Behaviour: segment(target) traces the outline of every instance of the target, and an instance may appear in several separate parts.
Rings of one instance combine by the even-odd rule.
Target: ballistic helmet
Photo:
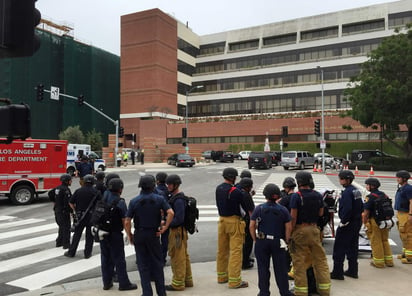
[[[296,187],[296,183],[294,178],[290,177],[286,177],[283,182],[282,186],[284,187],[282,188],[292,188],[292,189]]]
[[[108,187],[108,183],[109,183],[111,179],[116,178],[120,178],[120,176],[116,173],[108,173],[110,174],[106,175],[105,180],[105,186]]]
[[[89,184],[93,185],[95,181],[95,177],[93,175],[89,174],[85,176],[84,175],[83,180],[85,184]]]
[[[252,179],[248,177],[245,177],[240,180],[239,185],[242,188],[246,188],[253,187],[253,181]]]
[[[264,187],[263,194],[266,198],[267,199],[273,199],[273,195],[281,196],[280,195],[281,193],[279,187],[276,185],[272,183],[268,184]]]
[[[165,183],[166,181],[167,176],[168,176],[167,174],[163,172],[160,172],[156,174],[156,181],[158,181],[160,183]]]
[[[68,182],[72,179],[71,175],[67,174],[63,174],[60,176],[60,180],[62,183],[66,183]]]
[[[176,175],[177,174],[174,174],[167,176],[165,183],[168,184],[178,185],[182,184],[182,182],[180,176]]]
[[[304,171],[296,173],[295,177],[296,181],[299,186],[310,186],[311,183],[313,183],[312,175],[308,172],[305,172]]]
[[[411,176],[409,172],[405,170],[401,170],[396,173],[396,177],[405,179],[409,179]]]
[[[88,160],[88,156],[83,154],[81,157],[82,162],[83,161],[87,161]]]
[[[236,178],[238,176],[238,172],[235,168],[229,167],[230,168],[225,168],[223,171],[223,172],[222,176],[226,179],[232,180]]]
[[[368,178],[365,180],[365,184],[372,186],[377,189],[378,188],[379,188],[381,184],[380,183],[378,179],[376,178]]]
[[[338,177],[341,179],[348,179],[352,181],[355,178],[353,173],[351,171],[347,170],[343,170],[339,173]]]
[[[240,173],[240,178],[249,177],[247,178],[252,178],[251,172],[248,170],[242,170],[241,175]]]
[[[113,178],[109,181],[108,186],[108,190],[112,192],[119,192],[123,189],[124,185],[123,181],[119,178]]]
[[[139,187],[143,188],[141,189],[146,191],[150,190],[153,190],[155,187],[155,180],[154,176],[150,175],[144,175],[143,177],[142,175],[139,181],[138,187]]]
[[[95,178],[98,180],[102,180],[100,181],[104,180],[105,176],[105,173],[103,171],[99,171],[95,174]]]

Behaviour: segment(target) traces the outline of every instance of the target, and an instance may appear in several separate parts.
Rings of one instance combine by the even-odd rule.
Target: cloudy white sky
[[[196,34],[203,35],[230,30],[276,22],[286,20],[375,4],[393,2],[389,0],[256,0],[124,0],[37,0],[36,5],[43,17],[59,24],[69,24],[74,27],[74,38],[119,55],[120,51],[120,16],[126,14],[154,8],[158,8],[184,23],[188,22],[189,26]]]

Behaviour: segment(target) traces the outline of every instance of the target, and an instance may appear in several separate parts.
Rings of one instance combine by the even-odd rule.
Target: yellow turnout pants
[[[397,215],[398,221],[397,223],[401,241],[402,241],[403,247],[403,252],[406,258],[410,261],[412,260],[412,225],[408,220],[409,216],[407,212],[399,212],[398,210]]]
[[[371,244],[372,252],[373,262],[376,267],[384,267],[385,265],[389,266],[393,266],[393,260],[392,251],[389,242],[389,233],[390,229],[384,228],[386,229],[380,229],[374,218],[371,218],[367,224],[365,225],[368,230],[367,234]]]

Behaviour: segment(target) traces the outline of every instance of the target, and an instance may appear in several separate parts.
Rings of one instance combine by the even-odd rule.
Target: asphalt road
[[[99,258],[99,246],[95,245],[92,258],[85,260],[81,249],[79,249],[75,258],[67,258],[63,256],[64,251],[54,247],[54,240],[56,236],[56,227],[51,204],[48,200],[47,195],[42,195],[35,203],[25,206],[14,206],[6,199],[0,198],[0,296],[60,283],[69,282],[100,276]],[[139,194],[138,180],[142,174],[155,174],[160,171],[164,171],[169,174],[179,174],[183,180],[182,189],[186,194],[197,198],[200,211],[200,219],[198,224],[199,232],[189,237],[189,251],[192,262],[206,262],[215,260],[217,240],[217,211],[215,207],[215,187],[223,181],[221,174],[224,168],[230,166],[236,167],[239,171],[248,167],[246,161],[237,160],[232,164],[221,163],[199,166],[191,168],[177,168],[167,165],[148,168],[144,166],[140,166],[133,168],[122,168],[118,172],[126,185],[122,195],[127,201]],[[286,176],[294,176],[297,171],[293,170],[284,171],[280,166],[267,170],[251,170],[255,189],[257,193],[254,198],[256,203],[264,202],[262,191],[265,184],[273,182],[280,185]],[[320,174],[314,174],[316,189],[326,188],[340,190],[337,177]],[[382,185],[381,189],[393,198],[396,190],[396,180],[392,178],[385,178],[381,180]],[[136,270],[134,251],[131,246],[126,246],[128,270]],[[391,232],[392,246],[395,254],[400,252],[398,231],[394,228]],[[327,254],[331,254],[334,238],[325,238],[324,245]],[[365,177],[357,177],[355,181],[359,186],[363,185]],[[74,179],[72,187],[72,192],[79,187],[78,180]],[[367,251],[360,256],[371,256]],[[84,242],[80,242],[79,248],[84,248]]]

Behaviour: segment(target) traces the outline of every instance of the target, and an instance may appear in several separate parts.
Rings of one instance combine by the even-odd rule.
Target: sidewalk
[[[106,173],[110,172],[123,171],[136,169],[137,170],[141,170],[157,168],[176,168],[175,166],[169,165],[165,162],[159,163],[144,163],[143,165],[140,163],[136,162],[134,165],[130,164],[126,166],[123,165],[119,167],[107,167],[105,171]],[[201,162],[196,162],[195,166],[194,167],[202,166],[206,166],[211,164],[214,162],[210,161],[210,162],[203,161]]]
[[[338,296],[359,296],[372,295],[376,296],[399,295],[406,295],[410,293],[410,280],[412,269],[412,265],[407,265],[401,264],[399,260],[395,259],[395,267],[379,269],[373,267],[369,265],[369,253],[360,254],[359,265],[359,279],[354,279],[346,277],[344,281],[332,280],[331,295]],[[249,288],[229,290],[226,284],[217,284],[216,273],[216,262],[192,263],[192,269],[194,281],[194,287],[178,292],[168,292],[168,295],[187,295],[198,296],[231,295],[236,296],[257,295],[258,291],[257,270],[256,266],[250,270],[242,271],[242,279],[249,282]],[[111,290],[105,291],[102,288],[101,278],[97,278],[54,286],[45,288],[38,290],[14,294],[16,296],[60,295],[75,296],[82,296],[103,295],[107,296],[116,295],[142,295],[141,287],[137,271],[129,273],[131,281],[138,284],[138,289],[130,291],[118,291],[118,286],[116,283]],[[279,295],[275,282],[272,268],[271,283],[271,291],[272,295]],[[165,269],[165,278],[166,284],[170,283],[172,273],[169,265]],[[329,266],[333,266],[331,256],[328,256]]]

